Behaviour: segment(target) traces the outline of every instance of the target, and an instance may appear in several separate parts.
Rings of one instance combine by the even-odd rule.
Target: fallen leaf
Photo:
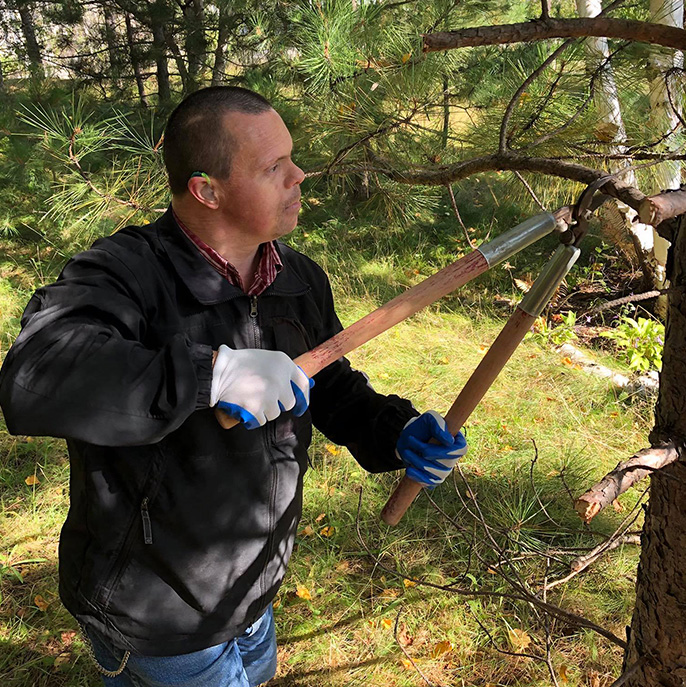
[[[327,527],[323,527],[320,531],[320,535],[324,536],[325,537],[331,537],[334,533],[335,530],[333,526],[325,526]]]
[[[387,629],[391,629],[392,628],[394,623],[392,622],[394,621],[389,618],[383,618],[381,622],[383,627]]]
[[[612,505],[614,510],[619,513],[624,511],[624,507],[622,505],[618,500],[613,500]]]
[[[276,609],[280,607],[281,603],[281,599],[277,597],[272,603],[273,610],[274,609]]]
[[[45,612],[49,606],[49,602],[46,601],[43,596],[37,594],[34,598],[34,604],[40,611]]]
[[[383,597],[390,598],[394,598],[398,597],[399,594],[398,590],[390,588],[386,588],[381,592],[380,596]]]
[[[402,56],[401,60],[403,64],[407,63],[410,59],[412,55],[412,54],[410,51]]]
[[[53,667],[56,669],[60,669],[66,667],[71,661],[71,652],[63,652],[58,655],[54,660]]]
[[[350,567],[350,563],[346,560],[343,560],[336,566],[336,570],[340,572],[345,572],[349,571]]]
[[[411,661],[407,659],[401,659],[401,662],[404,667],[409,670],[409,669],[413,669],[414,667]]]
[[[562,360],[561,362],[565,365],[570,367],[574,365],[573,361],[567,356],[565,356]]]
[[[503,452],[510,452],[514,450],[514,448],[510,445],[505,445],[502,449]]]
[[[529,635],[521,629],[516,628],[508,629],[508,637],[512,646],[516,651],[521,652],[525,651],[531,643],[531,639]]]
[[[484,344],[480,344],[479,346],[479,350],[481,351],[485,351],[488,350],[489,346]]]
[[[297,585],[296,594],[299,598],[306,600],[312,600],[312,595],[306,586],[302,585]]]
[[[525,293],[529,291],[531,287],[532,283],[531,282],[515,278],[514,281],[516,285],[521,291]]]
[[[40,484],[40,481],[35,474],[31,475],[25,479],[25,483],[29,486],[34,486]]]
[[[567,671],[568,670],[567,666],[563,664],[563,665],[560,666],[559,671],[559,675],[562,682],[567,683],[569,682],[569,679]]]
[[[313,536],[314,534],[314,530],[312,526],[308,525],[302,529],[299,534],[303,536]]]
[[[405,587],[408,588],[414,587],[418,584],[413,580],[407,579],[404,579],[403,582]]]
[[[326,513],[320,513],[315,520],[317,522],[319,522],[326,517],[325,514]]]
[[[374,82],[370,88],[371,91],[374,91],[377,87],[378,89],[379,84],[378,82]]]
[[[72,630],[64,631],[60,635],[62,643],[66,646],[70,646],[76,636],[76,631]]]
[[[402,623],[398,631],[398,642],[403,646],[407,647],[413,644],[414,639],[408,634],[407,629]]]
[[[437,658],[451,651],[453,647],[450,641],[445,640],[440,642],[433,647],[431,651],[431,658]]]
[[[332,444],[327,444],[326,443],[325,448],[331,455],[337,455],[341,453],[341,449],[338,447]]]

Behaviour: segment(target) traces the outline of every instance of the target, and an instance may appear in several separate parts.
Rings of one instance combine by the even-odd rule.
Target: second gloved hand
[[[447,429],[445,419],[435,411],[429,411],[417,417],[413,418],[406,424],[401,433],[396,446],[396,455],[407,467],[406,474],[413,480],[425,486],[432,487],[442,483],[454,467],[457,462],[467,451],[466,439],[460,431],[454,438]],[[440,443],[428,443],[433,439]]]
[[[234,350],[225,345],[220,345],[213,368],[210,405],[216,405],[229,415],[243,422],[248,430],[261,426],[279,416],[281,412],[292,410],[296,416],[303,415],[309,404],[309,393],[312,382],[298,366],[283,352],[258,349]]]

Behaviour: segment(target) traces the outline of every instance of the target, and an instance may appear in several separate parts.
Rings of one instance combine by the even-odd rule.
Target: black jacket
[[[21,332],[8,354],[0,374],[0,400],[10,433],[66,437],[71,461],[70,507],[60,541],[60,595],[66,607],[80,622],[94,626],[119,646],[150,655],[172,655],[206,648],[241,634],[262,612],[275,595],[284,576],[301,512],[302,486],[313,423],[332,441],[348,446],[364,469],[375,472],[399,469],[393,448],[402,425],[417,412],[402,398],[380,395],[343,358],[316,375],[309,411],[299,419],[288,412],[261,428],[222,430],[208,406],[211,380],[211,352],[224,342],[234,348],[275,348],[295,357],[340,331],[327,278],[314,262],[282,244],[277,244],[284,266],[272,285],[259,297],[249,297],[221,277],[192,246],[168,212],[151,226],[126,228],[71,259],[56,283],[36,291],[23,315]]]

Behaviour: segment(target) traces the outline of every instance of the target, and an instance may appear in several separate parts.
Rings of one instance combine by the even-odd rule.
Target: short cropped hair
[[[169,118],[164,134],[163,157],[172,194],[179,195],[186,191],[188,180],[194,172],[203,172],[218,179],[226,179],[230,176],[232,155],[237,143],[223,120],[228,112],[238,112],[257,114],[273,109],[271,105],[263,96],[244,88],[231,86],[216,86],[202,89],[191,94],[178,105]]]

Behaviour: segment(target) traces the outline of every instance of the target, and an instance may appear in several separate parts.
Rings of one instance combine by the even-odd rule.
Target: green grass
[[[421,496],[397,529],[381,526],[377,515],[394,482],[392,475],[369,476],[347,455],[318,435],[313,448],[313,468],[306,477],[305,509],[294,555],[275,609],[281,648],[277,685],[425,685],[394,639],[395,618],[405,649],[431,683],[445,685],[549,685],[551,680],[543,663],[496,653],[478,619],[503,649],[512,650],[509,629],[521,629],[532,641],[529,651],[540,653],[545,636],[543,620],[524,604],[492,599],[469,600],[465,596],[405,583],[394,571],[437,584],[455,583],[474,589],[507,590],[507,585],[488,566],[497,564],[492,546],[466,509],[473,504],[460,477],[433,491],[433,498],[460,527],[446,520]],[[513,566],[534,588],[542,582],[543,559],[532,552],[596,544],[600,534],[609,534],[625,513],[604,513],[586,530],[575,516],[566,488],[577,495],[632,449],[644,446],[650,412],[646,407],[626,406],[606,384],[562,363],[558,354],[526,341],[466,425],[471,449],[461,467],[497,540],[510,546],[513,557],[526,556]],[[19,687],[95,685],[97,680],[72,621],[57,601],[56,550],[60,526],[66,512],[68,466],[62,441],[3,436],[0,478],[2,485],[2,550],[0,622],[0,684]],[[379,391],[409,396],[419,409],[447,409],[503,323],[435,307],[390,330],[352,355],[353,363],[368,373]],[[621,635],[630,618],[637,552],[627,548],[616,552],[550,594],[550,600],[584,615]],[[620,666],[620,652],[601,637],[557,624],[553,629],[552,659],[557,671],[566,670],[570,685],[584,685],[595,670],[605,685]],[[351,298],[338,289],[341,316],[348,324],[374,306],[370,298]],[[551,559],[549,577],[566,575],[564,564]],[[631,492],[620,499],[629,510],[638,497]],[[539,458],[529,479],[535,440]],[[39,483],[29,487],[24,480],[35,475]],[[358,490],[363,498],[358,522]],[[40,610],[39,594],[49,605]],[[305,588],[313,598],[302,598]]]

